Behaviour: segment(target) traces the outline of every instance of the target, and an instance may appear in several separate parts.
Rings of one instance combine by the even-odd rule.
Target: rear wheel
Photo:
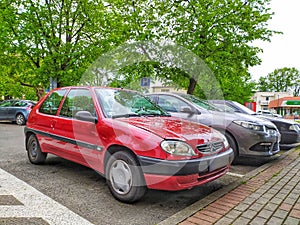
[[[106,168],[106,177],[108,186],[110,191],[114,197],[118,200],[122,202],[131,203],[135,202],[142,198],[146,192],[147,189],[145,185],[143,174],[137,161],[133,155],[124,151],[120,151],[113,154],[108,161]]]
[[[17,113],[16,120],[16,124],[19,125],[24,125],[26,121],[24,115],[20,113],[18,115]]]
[[[26,145],[27,149],[28,158],[31,163],[36,164],[41,164],[45,162],[47,155],[47,153],[43,153],[40,148],[40,146],[36,137],[34,134],[31,134],[27,141]]]

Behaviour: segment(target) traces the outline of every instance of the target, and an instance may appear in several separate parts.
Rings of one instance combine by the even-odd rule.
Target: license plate
[[[209,172],[213,171],[220,168],[227,166],[229,163],[229,157],[228,155],[226,156],[222,156],[224,157],[214,159],[210,161],[209,168]]]

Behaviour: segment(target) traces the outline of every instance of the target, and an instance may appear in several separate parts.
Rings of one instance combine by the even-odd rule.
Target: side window
[[[43,103],[38,111],[45,114],[56,115],[57,112],[61,101],[63,97],[66,92],[66,90],[60,90],[53,92]]]
[[[9,101],[5,101],[0,104],[1,107],[8,107],[12,105],[12,102],[8,100]]]
[[[165,110],[169,112],[180,112],[182,107],[186,106],[190,106],[188,104],[183,101],[172,96],[167,96],[168,95],[164,96],[159,96],[158,103],[159,106]]]
[[[87,89],[74,89],[70,91],[66,97],[61,110],[60,112],[60,116],[73,118],[77,111],[88,111],[94,116],[96,116],[96,114],[93,102],[92,97],[89,90]]]
[[[18,101],[14,102],[13,106],[16,107],[22,107],[26,105],[26,103],[21,101]]]

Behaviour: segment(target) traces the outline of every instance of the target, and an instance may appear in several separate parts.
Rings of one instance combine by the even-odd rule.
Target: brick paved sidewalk
[[[255,175],[251,175],[228,187],[225,187],[218,193],[213,194],[205,199],[201,200],[193,205],[188,209],[183,211],[159,224],[200,225],[212,224],[219,225],[236,225],[251,224],[255,225],[268,224],[273,225],[282,224],[300,225],[300,158],[299,156],[300,150],[296,149],[286,153],[277,159],[259,168]],[[182,218],[185,213],[185,218]]]

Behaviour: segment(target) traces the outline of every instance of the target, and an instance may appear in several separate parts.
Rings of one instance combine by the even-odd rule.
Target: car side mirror
[[[92,115],[89,111],[80,111],[76,112],[76,113],[74,117],[76,119],[89,122],[92,122],[96,124],[98,121],[98,119]]]
[[[193,113],[193,111],[191,107],[187,106],[183,106],[180,108],[180,112],[185,113],[189,113],[189,114]]]

